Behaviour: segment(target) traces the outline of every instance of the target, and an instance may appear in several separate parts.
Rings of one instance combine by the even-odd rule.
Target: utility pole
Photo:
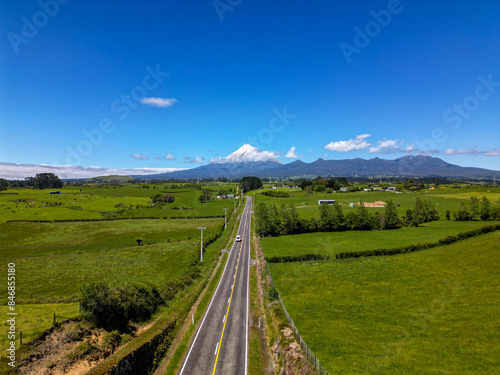
[[[199,227],[197,228],[201,230],[201,237],[200,254],[200,261],[202,264],[203,260],[203,230],[207,228],[205,227]]]
[[[223,208],[225,211],[225,225],[224,229],[228,228],[227,227],[227,212],[228,208]]]

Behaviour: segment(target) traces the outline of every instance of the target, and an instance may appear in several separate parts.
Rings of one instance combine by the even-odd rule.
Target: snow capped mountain
[[[279,157],[279,154],[276,152],[266,151],[262,151],[257,148],[252,146],[248,144],[244,144],[243,146],[226,157],[220,157],[216,159],[211,160],[212,163],[237,163],[260,162],[272,162],[278,164],[283,164],[275,159]]]

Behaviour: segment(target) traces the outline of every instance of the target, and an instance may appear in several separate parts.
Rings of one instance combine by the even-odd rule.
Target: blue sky
[[[0,83],[0,163],[96,166],[107,168],[189,168],[208,163],[211,159],[227,155],[246,143],[279,154],[278,160],[287,163],[298,157],[308,163],[320,157],[331,159],[383,157],[391,159],[408,154],[425,153],[459,165],[500,169],[500,5],[499,1],[385,1],[327,0],[287,1],[231,0],[152,1],[6,0],[1,2]]]

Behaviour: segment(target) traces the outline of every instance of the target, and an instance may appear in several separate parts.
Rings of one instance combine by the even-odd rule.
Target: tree
[[[282,224],[283,234],[295,234],[301,232],[299,215],[296,210],[294,205],[292,204],[288,207],[283,204],[281,208],[282,212]]]
[[[314,187],[314,191],[317,192],[324,192],[326,190],[326,186],[322,184],[321,185],[317,185]]]
[[[336,201],[333,205],[322,204],[319,209],[320,209],[320,213],[319,228],[322,231],[339,231],[344,230],[346,225],[345,218],[343,213],[342,208]]]
[[[470,221],[471,219],[471,215],[469,211],[467,209],[466,205],[462,202],[460,207],[458,211],[453,213],[454,220],[457,221]]]
[[[445,214],[446,218],[446,220],[450,220],[450,216],[451,214],[450,210],[447,210]]]
[[[425,200],[423,201],[418,198],[416,198],[413,214],[414,218],[417,222],[419,224],[439,219],[438,212],[434,209],[430,200]]]
[[[396,208],[392,200],[389,200],[385,208],[384,221],[384,225],[381,229],[395,229],[400,227],[401,225],[401,220],[397,213]]]
[[[122,212],[126,210],[126,205],[123,203],[121,202],[114,205],[114,207],[120,212]]]
[[[160,205],[160,206],[166,203],[172,203],[175,201],[175,197],[171,194],[157,194],[151,197],[151,201],[152,203]]]
[[[491,211],[490,202],[486,196],[483,196],[481,200],[480,215],[481,220],[486,221],[490,220],[491,215]]]
[[[28,178],[26,179],[29,185],[32,185],[36,189],[59,188],[63,186],[62,182],[59,177],[51,173],[39,173],[33,178]]]
[[[8,189],[9,185],[8,181],[6,179],[0,178],[0,191],[3,190],[4,190]]]
[[[270,219],[266,205],[263,203],[259,203],[255,205],[255,213],[256,221],[255,228],[257,233],[260,237],[264,237],[269,235],[270,230],[269,229],[270,223]]]
[[[125,328],[128,322],[126,318],[125,310],[118,295],[114,291],[109,288],[108,284],[100,282],[84,285],[81,290],[80,307],[80,311],[85,318],[99,326],[109,330],[116,328],[121,329]]]
[[[480,212],[479,201],[476,196],[471,196],[470,199],[469,203],[470,207],[470,220],[479,220],[480,216]]]
[[[418,220],[416,215],[414,211],[410,209],[409,208],[406,212],[405,223],[409,226],[418,227]]]
[[[253,190],[260,189],[263,185],[262,181],[260,178],[251,176],[249,177],[243,177],[240,181],[240,188],[243,192],[247,192]]]
[[[368,230],[373,228],[373,221],[370,214],[365,206],[363,201],[360,201],[357,207],[356,213],[356,217],[354,223],[354,229],[364,230]]]
[[[204,203],[210,201],[212,196],[211,191],[208,189],[203,189],[202,191],[202,195],[199,196],[199,198],[200,202]]]
[[[303,190],[308,186],[312,186],[312,181],[304,179],[303,179],[299,182],[298,186]]]

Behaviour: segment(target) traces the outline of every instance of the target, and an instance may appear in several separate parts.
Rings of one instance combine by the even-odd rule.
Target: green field
[[[273,279],[287,309],[305,340],[330,374],[491,374],[500,372],[500,272],[500,231],[448,245],[410,254],[339,261],[303,262],[269,265]]]
[[[86,283],[101,281],[107,282],[114,287],[132,284],[136,282],[153,282],[159,285],[174,279],[185,272],[193,258],[201,250],[193,243],[172,243],[120,249],[101,252],[93,252],[80,254],[76,253],[23,258],[0,261],[0,268],[7,269],[7,265],[10,261],[16,264],[16,297],[18,302],[25,303],[46,303],[78,296],[81,287]],[[6,301],[7,293],[5,287],[0,293],[0,298]]]
[[[0,224],[0,260],[26,257],[74,252],[101,252],[106,250],[129,247],[137,247],[136,239],[142,239],[144,244],[152,243],[186,241],[200,241],[200,231],[197,227],[202,226],[207,228],[204,234],[208,236],[215,232],[217,228],[223,224],[224,219],[177,219],[155,220],[141,219],[139,220],[118,220],[94,222],[35,223],[27,222],[13,222]]]
[[[63,193],[51,195],[49,190],[19,189],[11,189],[0,192],[0,224],[12,220],[93,220],[113,217],[122,218],[192,217],[224,216],[224,208],[234,208],[234,200],[216,199],[202,204],[198,198],[202,191],[197,189],[170,189],[157,185],[144,185],[150,188],[133,185],[126,185],[121,187],[113,186],[86,186],[78,187],[68,186],[57,190]],[[150,197],[158,193],[169,193],[175,197],[175,201],[160,208],[148,208]],[[215,196],[219,188],[219,185],[208,185],[202,187],[211,189]],[[115,205],[121,203],[127,207],[123,213],[119,213]],[[223,188],[234,188],[231,184]]]
[[[280,191],[287,191],[290,196],[285,198],[268,197],[255,191],[256,203],[269,203],[278,205],[285,204],[293,204],[296,208],[301,217],[311,218],[319,216],[319,210],[318,199],[336,200],[341,205],[344,212],[345,213],[356,209],[349,207],[350,203],[356,203],[362,200],[364,202],[374,202],[379,201],[386,202],[391,199],[396,205],[399,204],[397,211],[400,216],[405,216],[408,209],[413,209],[416,198],[430,200],[434,208],[437,210],[440,217],[444,218],[447,210],[453,212],[457,210],[463,200],[453,197],[447,198],[439,196],[429,195],[425,193],[411,193],[405,192],[400,194],[392,192],[372,192],[326,193],[316,193],[309,195],[299,189],[280,189]],[[384,212],[384,208],[374,207],[368,207],[369,212]],[[463,198],[469,199],[469,196]]]
[[[263,238],[261,240],[263,250],[266,257],[290,255],[301,255],[310,253],[326,255],[334,257],[338,252],[371,250],[385,248],[391,248],[428,242],[434,242],[442,238],[488,225],[500,223],[491,221],[463,222],[441,220],[423,224],[418,227],[405,227],[393,230],[352,231],[336,232],[323,232]]]
[[[18,331],[17,335],[22,332],[24,343],[38,336],[47,328],[52,327],[55,312],[57,322],[77,316],[79,312],[79,303],[58,303],[56,304],[32,304],[20,305],[16,307],[17,316],[16,317],[16,327]],[[3,334],[0,343],[0,349],[7,347],[7,337]],[[7,316],[8,306],[0,306],[0,315]],[[2,332],[7,332],[9,328],[9,324],[5,321],[1,326]]]

